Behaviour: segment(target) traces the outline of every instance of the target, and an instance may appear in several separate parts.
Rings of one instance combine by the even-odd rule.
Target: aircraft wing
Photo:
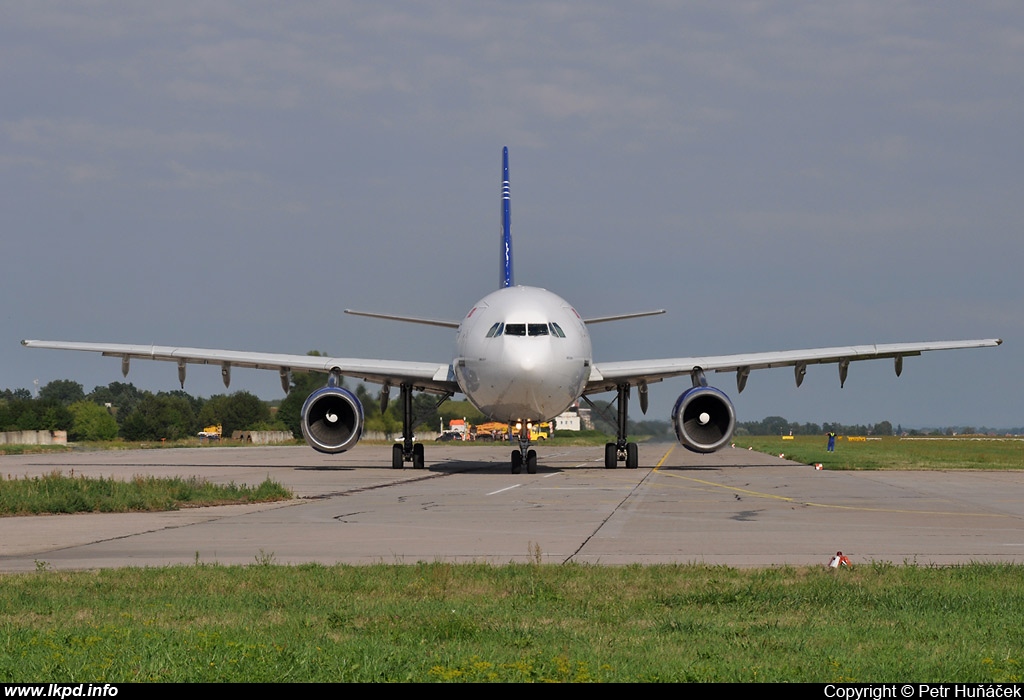
[[[975,340],[880,344],[713,356],[672,358],[651,360],[594,363],[584,394],[598,393],[615,389],[618,384],[638,385],[677,376],[689,374],[695,370],[737,373],[737,389],[742,392],[750,370],[790,366],[795,368],[797,386],[801,384],[807,364],[838,363],[841,384],[845,382],[848,365],[853,361],[889,358],[895,360],[896,374],[901,374],[903,357],[915,356],[927,351],[993,347],[1002,344],[1000,339]]]
[[[167,346],[33,340],[22,340],[25,347],[37,348],[97,352],[103,355],[122,358],[122,372],[127,374],[130,359],[160,360],[178,363],[179,381],[184,382],[184,369],[187,364],[207,364],[220,365],[226,386],[229,380],[231,367],[237,367],[276,370],[280,373],[283,387],[287,387],[291,371],[337,373],[347,377],[377,383],[398,385],[409,382],[417,390],[438,393],[455,393],[460,391],[450,364],[350,358],[334,358],[306,355],[279,354]]]

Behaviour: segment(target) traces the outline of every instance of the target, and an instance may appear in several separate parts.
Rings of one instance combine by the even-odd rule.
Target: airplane
[[[589,318],[583,318],[569,302],[545,289],[514,284],[508,147],[502,153],[500,281],[498,289],[476,302],[461,321],[405,316],[345,309],[348,314],[456,329],[455,356],[450,362],[421,362],[261,353],[184,347],[31,340],[21,341],[25,347],[97,352],[120,358],[124,377],[133,358],[176,362],[182,388],[188,364],[219,364],[225,387],[229,386],[232,367],[278,370],[286,394],[294,371],[328,373],[328,385],[309,394],[301,410],[301,431],[310,448],[333,455],[353,448],[362,436],[365,411],[356,396],[341,385],[343,375],[381,385],[380,406],[385,411],[393,386],[399,390],[403,416],[402,440],[393,444],[392,468],[425,468],[424,444],[414,441],[413,392],[426,392],[440,396],[438,403],[461,393],[490,420],[527,428],[518,430],[518,447],[511,451],[511,473],[537,472],[537,454],[530,443],[530,425],[553,419],[577,401],[599,393],[616,392],[616,440],[605,444],[604,467],[638,468],[638,445],[628,439],[628,401],[635,386],[642,412],[647,413],[649,384],[688,374],[692,385],[680,394],[670,414],[678,441],[693,452],[712,453],[730,442],[737,418],[732,403],[723,391],[707,384],[707,372],[735,372],[737,392],[743,392],[751,370],[793,366],[798,388],[809,364],[837,364],[841,387],[845,384],[850,362],[886,358],[894,360],[896,376],[901,375],[904,358],[930,351],[1000,346],[1002,339],[877,344],[757,353],[606,362],[594,362],[588,325],[665,313],[663,309]]]

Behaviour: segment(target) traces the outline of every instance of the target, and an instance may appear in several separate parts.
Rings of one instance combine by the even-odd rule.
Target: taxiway
[[[0,518],[0,570],[71,569],[205,563],[413,563],[419,561],[468,561],[501,564],[514,561],[577,562],[596,564],[695,562],[743,567],[823,564],[840,549],[856,564],[874,561],[926,564],[1024,561],[1024,471],[870,472],[822,471],[755,452],[727,448],[712,455],[696,455],[674,444],[644,444],[639,469],[603,469],[603,447],[542,447],[538,474],[508,474],[508,449],[496,446],[428,446],[426,470],[392,470],[390,446],[363,445],[341,455],[321,455],[303,447],[213,448],[89,452],[0,457],[0,470],[6,478],[60,471],[66,474],[128,478],[137,474],[196,476],[212,481],[257,484],[268,477],[292,489],[297,500],[271,504],[199,508],[152,514],[88,514]]]

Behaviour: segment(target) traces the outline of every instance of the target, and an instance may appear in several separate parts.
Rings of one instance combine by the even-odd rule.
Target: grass
[[[26,515],[51,513],[160,511],[175,510],[184,506],[201,506],[285,500],[293,495],[281,485],[268,479],[256,487],[234,484],[214,484],[195,477],[160,478],[151,476],[136,476],[127,482],[115,479],[66,476],[57,471],[42,476],[0,479],[0,515]]]
[[[277,566],[263,553],[247,568],[206,565],[70,573],[50,571],[3,576],[0,603],[0,682],[356,681],[475,682],[565,681],[874,682],[912,679],[917,682],[1021,682],[1024,655],[1024,568],[981,564],[942,569],[878,564],[833,571],[820,568],[736,569],[690,565],[608,567],[580,565],[456,565],[436,562],[405,566]]]
[[[0,455],[46,454],[47,453],[57,453],[68,452],[72,449],[67,445],[13,445],[5,444],[0,446]]]
[[[822,463],[824,469],[841,470],[878,470],[985,469],[1024,469],[1024,438],[904,438],[888,437],[864,440],[849,440],[844,437],[837,438],[835,453],[826,452],[827,438],[823,436],[798,436],[785,440],[778,436],[742,436],[735,438],[734,443],[739,447],[749,447],[768,454],[785,454],[787,459],[808,464]]]
[[[262,445],[228,439],[216,440],[203,440],[191,437],[178,440],[151,441],[126,441],[121,439],[105,441],[72,442],[65,445],[0,445],[0,455],[13,455],[70,452],[81,451],[155,449],[226,447],[258,447]],[[302,440],[291,440],[273,444],[274,446],[287,445],[306,445]]]

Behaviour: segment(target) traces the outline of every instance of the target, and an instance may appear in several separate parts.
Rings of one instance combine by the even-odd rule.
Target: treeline
[[[894,426],[888,421],[883,421],[870,425],[864,425],[858,424],[848,425],[837,422],[826,422],[821,424],[809,422],[801,423],[787,421],[783,416],[769,416],[760,421],[737,422],[736,435],[819,435],[833,432],[843,435],[866,436],[870,435],[881,436],[890,436],[894,434]]]
[[[204,426],[222,424],[225,435],[230,435],[232,430],[247,429],[286,430],[285,426],[275,419],[268,404],[249,392],[238,392],[228,395],[216,395],[207,399],[192,396],[184,391],[156,392],[140,390],[130,383],[114,382],[106,386],[98,386],[87,394],[81,384],[70,380],[56,380],[40,388],[38,396],[34,399],[28,389],[6,390],[0,392],[0,430],[65,430],[72,441],[124,439],[134,441],[167,439],[174,440],[196,435]]]
[[[301,439],[300,417],[302,405],[311,392],[326,385],[327,375],[295,373],[288,396],[278,402],[267,402],[246,391],[201,398],[181,390],[154,392],[139,389],[130,383],[114,382],[86,392],[80,383],[69,380],[55,380],[40,388],[36,398],[25,388],[0,390],[0,432],[30,430],[64,430],[71,441],[96,441],[122,439],[131,441],[174,440],[194,436],[206,426],[221,425],[225,437],[237,430],[271,430],[290,431],[295,438]],[[484,422],[483,416],[468,401],[449,401],[437,406],[438,396],[417,393],[413,402],[414,425],[418,431],[438,431],[442,419],[446,425],[453,418],[465,418],[474,423]],[[380,411],[380,395],[360,383],[352,390],[363,405],[367,431],[384,433],[389,438],[402,433],[402,415],[398,392],[394,392],[384,412]]]
[[[221,425],[226,436],[237,430],[286,430],[301,440],[300,415],[302,404],[311,392],[326,385],[326,375],[295,373],[289,394],[279,402],[266,402],[246,391],[201,398],[193,396],[182,390],[154,392],[140,390],[130,383],[114,382],[86,393],[81,384],[70,380],[55,380],[40,388],[36,399],[27,388],[0,390],[0,431],[43,430],[65,430],[72,441],[111,440],[119,438],[132,441],[183,439],[195,435],[207,425]],[[996,430],[981,426],[953,426],[929,429],[908,429],[883,421],[871,425],[832,423],[791,422],[780,416],[770,416],[760,421],[738,422],[736,435],[821,435],[832,431],[842,435],[868,436],[909,435],[1020,434],[1024,429]],[[446,401],[439,405],[437,396],[419,393],[413,399],[414,424],[417,431],[437,431],[454,418],[464,418],[475,425],[486,420],[468,401]],[[399,398],[394,395],[382,414],[379,395],[360,383],[352,390],[363,405],[367,431],[382,433],[389,439],[401,434],[402,416]],[[673,429],[669,421],[629,421],[629,435],[674,439]],[[592,415],[596,428],[608,434],[615,434],[614,405],[598,401]]]
[[[947,436],[958,435],[990,435],[1017,434],[1024,432],[1021,428],[1005,429],[997,429],[984,426],[950,426],[938,428],[905,429],[899,423],[894,427],[890,421],[883,421],[871,425],[855,424],[850,425],[837,422],[814,423],[808,422],[803,423],[791,422],[780,416],[770,416],[760,421],[738,422],[736,429],[736,435],[820,435],[834,432],[840,435],[865,436],[916,436],[939,435]]]

